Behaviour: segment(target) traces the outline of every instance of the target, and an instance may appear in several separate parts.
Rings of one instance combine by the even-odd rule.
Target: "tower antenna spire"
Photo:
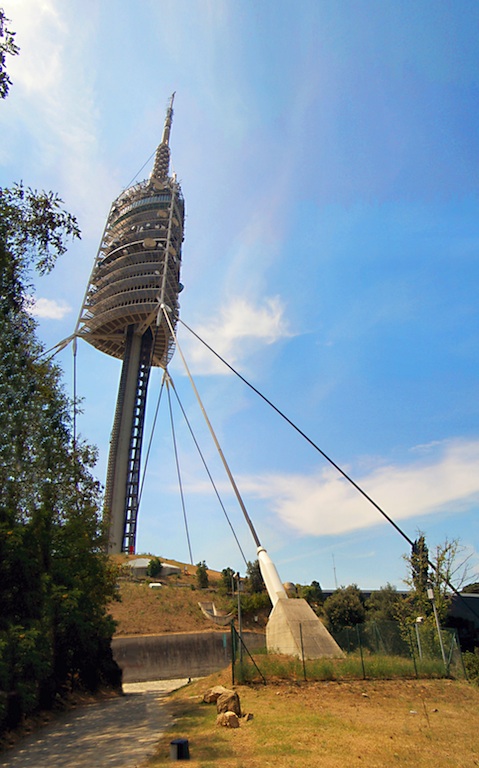
[[[166,114],[164,126],[162,138],[162,143],[169,145],[169,139],[172,122],[173,112],[173,104],[176,91],[171,94],[169,103]]]
[[[157,149],[154,165],[150,178],[152,180],[164,181],[169,176],[170,153],[169,142],[173,116],[173,103],[176,92],[172,92],[166,113],[163,131],[162,139]]]

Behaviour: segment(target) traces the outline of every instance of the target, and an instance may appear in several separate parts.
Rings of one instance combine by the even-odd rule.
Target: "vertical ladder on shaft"
[[[149,329],[142,337],[136,389],[136,394],[132,422],[128,462],[125,502],[125,521],[123,547],[123,551],[130,553],[134,552],[139,501],[139,492],[141,455],[148,383],[151,367],[152,337],[151,331]]]

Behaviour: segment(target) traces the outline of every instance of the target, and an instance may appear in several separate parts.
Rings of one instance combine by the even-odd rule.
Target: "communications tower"
[[[185,208],[181,189],[174,173],[170,175],[170,153],[169,142],[173,113],[173,93],[167,109],[162,138],[157,150],[153,169],[148,179],[126,189],[112,204],[85,296],[76,333],[102,352],[123,360],[111,438],[105,491],[104,514],[109,526],[108,549],[110,553],[134,552],[137,526],[141,452],[148,382],[151,366],[166,368],[174,352],[174,337],[163,312],[167,312],[173,329],[176,325],[179,312],[178,294],[182,289],[180,274]]]

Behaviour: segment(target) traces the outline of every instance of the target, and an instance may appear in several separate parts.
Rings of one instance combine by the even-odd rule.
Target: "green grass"
[[[235,678],[237,682],[250,683],[262,682],[261,673],[267,681],[303,681],[306,677],[307,681],[338,681],[364,679],[388,679],[437,678],[447,677],[443,663],[439,660],[430,660],[416,661],[416,668],[412,659],[402,657],[377,654],[361,657],[359,653],[348,654],[344,659],[329,659],[307,660],[304,665],[300,659],[294,659],[287,656],[255,654],[254,659],[257,666],[247,657],[243,659],[242,666],[238,660],[235,666]]]

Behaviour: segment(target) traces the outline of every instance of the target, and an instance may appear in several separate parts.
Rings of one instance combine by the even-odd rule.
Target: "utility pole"
[[[435,602],[434,591],[432,587],[428,587],[427,592],[427,597],[431,600],[433,608],[439,640],[443,662],[447,673],[448,666],[446,660],[444,647],[441,633],[438,615],[436,606]]]
[[[242,625],[241,601],[241,597],[242,585],[241,578],[239,572],[236,574],[237,586],[238,612],[238,632],[240,640],[239,648],[239,652],[240,668],[242,671],[243,653]]]

